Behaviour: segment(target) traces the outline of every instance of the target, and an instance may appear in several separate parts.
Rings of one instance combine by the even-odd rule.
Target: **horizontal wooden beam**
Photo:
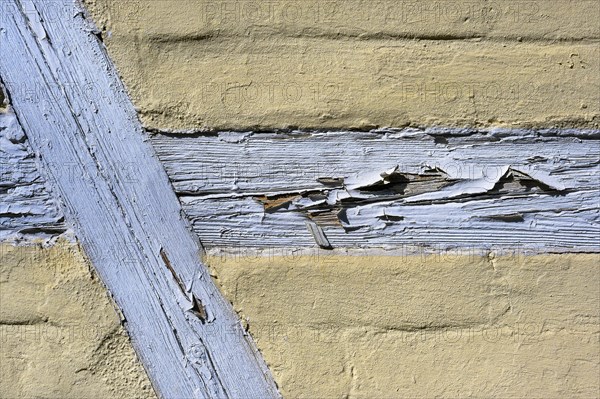
[[[519,247],[529,252],[600,252],[599,204],[600,130],[555,129],[535,130],[500,129],[475,130],[431,128],[430,129],[383,129],[366,132],[276,132],[272,133],[230,132],[213,133],[157,132],[151,140],[196,231],[206,248],[237,247],[274,247],[393,248],[402,246],[429,247],[433,250],[472,247]]]

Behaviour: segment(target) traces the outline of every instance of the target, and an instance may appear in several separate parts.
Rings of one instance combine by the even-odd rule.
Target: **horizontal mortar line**
[[[267,258],[288,257],[292,254],[297,256],[313,257],[317,260],[319,256],[326,261],[334,257],[368,257],[373,256],[398,257],[430,256],[447,259],[450,263],[454,257],[465,256],[473,259],[483,256],[487,257],[492,253],[499,255],[512,256],[517,259],[522,256],[539,254],[529,249],[517,246],[509,247],[505,245],[484,247],[476,246],[461,248],[442,249],[416,242],[414,245],[388,246],[383,245],[365,248],[336,248],[325,251],[303,246],[273,246],[269,247],[218,245],[206,249],[210,257],[248,258],[253,259],[263,257]],[[600,262],[600,253],[597,251],[584,249],[576,252],[577,254],[597,256]],[[565,251],[561,249],[557,250],[549,248],[543,254],[565,255]]]
[[[346,127],[335,127],[324,129],[297,128],[283,129],[255,129],[251,127],[235,129],[161,129],[145,127],[145,130],[155,138],[161,137],[182,139],[201,138],[213,138],[222,142],[221,134],[235,133],[246,135],[239,140],[261,139],[269,135],[278,135],[277,140],[300,140],[315,136],[347,134],[354,134],[358,136],[366,134],[380,135],[383,139],[385,135],[403,133],[429,135],[433,137],[466,137],[480,135],[487,135],[491,137],[506,138],[512,137],[519,138],[554,137],[572,137],[593,140],[600,140],[600,129],[580,128],[555,128],[551,127],[533,128],[520,128],[498,127],[467,128],[446,126],[421,126],[419,127],[388,127],[357,129],[350,129]],[[404,138],[402,137],[387,137],[391,140]]]
[[[230,256],[234,257],[255,256],[262,254],[266,257],[271,256],[276,256],[279,251],[283,257],[291,255],[314,255],[317,251],[326,257],[331,256],[415,256],[423,255],[442,256],[459,255],[468,251],[475,251],[480,255],[486,255],[492,252],[499,255],[513,254],[517,252],[519,256],[531,256],[540,255],[539,251],[534,248],[525,246],[517,247],[514,241],[487,245],[458,246],[447,248],[421,242],[398,244],[380,244],[369,246],[336,247],[330,250],[325,250],[312,246],[300,245],[290,242],[279,244],[270,243],[262,246],[253,246],[251,242],[246,242],[233,246],[229,243],[217,243],[206,249],[213,256]],[[575,254],[600,255],[600,249],[585,247],[573,248],[569,246],[559,247],[545,247],[543,254],[556,255]],[[470,252],[469,256],[473,256]]]
[[[545,37],[522,35],[497,35],[467,34],[463,35],[435,34],[427,34],[404,32],[386,32],[360,33],[316,31],[295,33],[291,32],[282,32],[262,31],[255,29],[247,29],[251,32],[250,36],[219,30],[185,34],[177,34],[171,33],[136,35],[124,33],[124,37],[134,36],[139,40],[157,44],[207,43],[239,39],[258,38],[262,39],[279,38],[342,41],[346,40],[367,41],[384,41],[411,42],[415,41],[438,42],[471,42],[522,43],[551,44],[555,43],[566,44],[570,43],[577,44],[596,44],[600,42],[600,36],[564,37]],[[306,28],[307,31],[314,28]]]
[[[289,124],[287,128],[276,127],[272,125],[251,125],[237,126],[233,124],[204,126],[200,128],[191,127],[189,128],[173,129],[163,126],[158,127],[146,125],[144,127],[149,134],[159,136],[211,137],[223,132],[240,133],[275,134],[288,134],[296,132],[329,133],[343,132],[354,133],[367,133],[378,130],[407,128],[420,129],[428,128],[427,124],[412,122],[400,127],[394,126],[382,126],[373,124],[362,127],[343,125],[329,125],[325,127],[314,125],[304,125],[300,126]],[[455,129],[464,128],[470,130],[484,130],[501,129],[528,130],[532,131],[537,130],[565,131],[576,130],[595,132],[596,137],[600,137],[600,112],[588,118],[566,118],[562,117],[541,122],[537,121],[519,121],[503,125],[495,125],[478,123],[456,123]],[[154,112],[138,110],[140,117]],[[446,124],[428,124],[441,128],[445,128]]]

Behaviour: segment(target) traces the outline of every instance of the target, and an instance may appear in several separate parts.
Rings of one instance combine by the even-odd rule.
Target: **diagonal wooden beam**
[[[159,395],[165,398],[209,397],[214,398],[261,398],[280,397],[276,386],[265,364],[250,338],[243,329],[229,302],[222,297],[200,259],[201,245],[190,229],[165,172],[157,159],[115,70],[82,7],[69,0],[5,0],[1,3],[0,32],[0,73],[19,124],[39,157],[43,171],[62,202],[68,223],[72,224],[84,249],[122,311],[134,345]]]

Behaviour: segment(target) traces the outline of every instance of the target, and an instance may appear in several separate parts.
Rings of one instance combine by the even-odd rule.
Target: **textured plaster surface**
[[[597,254],[523,256],[518,254],[502,257],[474,254],[419,256],[339,256],[323,251],[301,256],[291,251],[284,256],[255,256],[247,251],[242,255],[211,255],[208,261],[225,292],[247,324],[281,387],[284,397],[299,398],[502,397],[587,398],[598,397],[600,386],[600,274]]]
[[[76,245],[62,242],[49,248],[34,245],[26,246],[0,245],[0,397],[5,398],[155,398],[154,392],[143,368],[136,358],[127,335],[121,326],[119,316],[105,290]]]
[[[421,2],[389,1],[226,1],[139,1],[85,0],[146,126],[153,128],[178,129],[212,129],[359,128],[414,125],[475,126],[574,126],[597,127],[600,113],[599,27],[598,2],[540,1],[458,2],[431,0]]]

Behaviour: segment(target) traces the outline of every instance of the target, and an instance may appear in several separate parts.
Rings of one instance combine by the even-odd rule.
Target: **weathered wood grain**
[[[49,239],[65,232],[66,228],[63,217],[55,198],[50,195],[45,181],[39,173],[35,160],[35,156],[26,139],[12,112],[8,111],[4,113],[0,112],[0,240],[15,240],[35,238]]]
[[[152,140],[197,234],[206,247],[315,247],[314,234],[305,227],[308,220],[316,222],[334,248],[380,247],[393,248],[402,245],[428,246],[437,249],[502,246],[509,248],[517,245],[530,252],[600,252],[600,209],[599,204],[600,132],[595,130],[549,129],[535,131],[506,129],[472,130],[450,129],[383,129],[369,132],[326,132],[182,134],[172,133],[155,134]]]
[[[160,396],[168,398],[214,397],[225,398],[263,398],[279,396],[274,382],[250,338],[243,329],[230,304],[220,294],[200,260],[201,245],[190,230],[163,167],[157,160],[117,74],[83,9],[71,1],[51,2],[62,6],[49,8],[44,0],[12,0],[4,2],[0,30],[0,73],[19,124],[40,159],[45,174],[62,201],[67,222],[73,226],[80,242],[122,311],[135,348]],[[35,91],[40,102],[29,101],[22,93]],[[198,304],[202,304],[206,317],[198,317]]]

